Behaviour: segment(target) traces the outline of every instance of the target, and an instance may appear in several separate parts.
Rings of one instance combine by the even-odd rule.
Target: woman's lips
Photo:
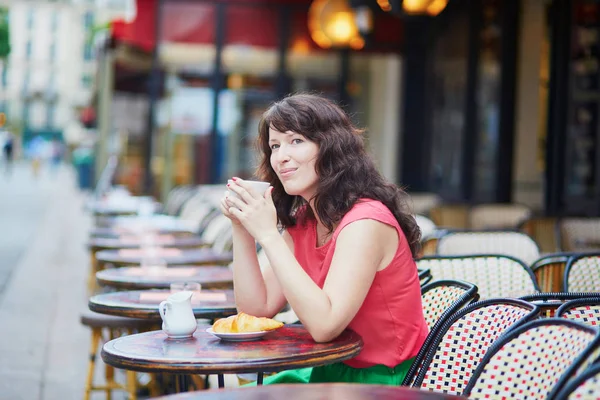
[[[284,169],[279,172],[281,173],[279,173],[282,178],[286,178],[289,177],[295,173],[296,169],[291,169],[287,168],[289,169]]]

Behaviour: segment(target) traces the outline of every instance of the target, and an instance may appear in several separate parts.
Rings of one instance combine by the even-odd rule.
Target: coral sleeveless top
[[[363,338],[364,346],[359,356],[344,362],[352,368],[365,368],[380,364],[392,368],[417,355],[428,333],[428,327],[424,318],[422,309],[420,283],[415,263],[405,236],[391,211],[381,202],[369,199],[362,199],[344,216],[328,242],[317,248],[316,221],[312,218],[303,218],[303,210],[299,210],[297,225],[287,229],[293,240],[295,256],[301,266],[317,285],[322,288],[326,279],[336,247],[336,240],[343,228],[352,222],[363,219],[372,219],[394,227],[397,231],[399,240],[397,252],[389,265],[376,273],[374,280],[361,307],[348,327],[358,333]]]

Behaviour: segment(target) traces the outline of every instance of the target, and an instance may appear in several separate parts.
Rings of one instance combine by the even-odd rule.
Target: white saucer
[[[212,327],[206,329],[206,333],[207,332],[222,340],[238,342],[258,340],[271,331],[248,332],[246,333],[218,333],[213,331]]]

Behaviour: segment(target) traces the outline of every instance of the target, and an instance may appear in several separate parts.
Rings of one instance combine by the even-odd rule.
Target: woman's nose
[[[281,163],[289,161],[289,154],[286,147],[282,146],[278,149],[277,154],[277,160]]]

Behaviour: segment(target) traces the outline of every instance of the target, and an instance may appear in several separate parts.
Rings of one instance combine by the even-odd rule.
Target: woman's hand
[[[233,214],[229,212],[231,205],[228,200],[230,196],[229,197],[227,192],[226,192],[224,197],[220,200],[220,208],[222,212],[226,217],[230,219],[234,227],[244,227],[241,223]]]
[[[234,196],[228,196],[225,200],[228,207],[227,212],[238,220],[243,226],[254,238],[261,246],[269,237],[280,236],[277,227],[277,217],[276,210],[271,195],[273,188],[269,187],[264,195],[258,193],[241,179],[237,178],[229,182],[227,186],[231,191],[236,193],[241,199]]]

